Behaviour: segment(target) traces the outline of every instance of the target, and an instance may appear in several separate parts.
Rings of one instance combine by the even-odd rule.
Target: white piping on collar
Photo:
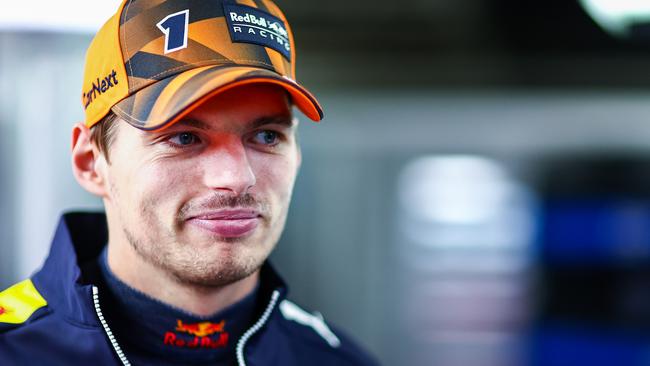
[[[247,342],[251,337],[263,327],[268,320],[272,312],[275,307],[280,295],[279,291],[275,290],[272,294],[271,299],[264,312],[258,321],[242,335],[237,344],[236,351],[238,366],[247,366],[244,358],[244,349]]]
[[[286,319],[295,321],[299,323],[310,327],[324,339],[331,347],[336,348],[340,347],[341,343],[340,339],[332,332],[325,322],[323,316],[319,313],[312,314],[304,310],[294,303],[285,299],[279,306],[281,312]]]

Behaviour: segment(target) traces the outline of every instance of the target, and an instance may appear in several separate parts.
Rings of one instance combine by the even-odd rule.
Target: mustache
[[[264,201],[260,200],[251,194],[247,193],[242,195],[235,196],[216,193],[214,195],[206,198],[198,199],[193,201],[189,201],[182,206],[179,211],[177,217],[179,221],[184,221],[190,218],[206,211],[214,211],[231,208],[232,209],[239,208],[249,209],[257,211],[264,217],[266,217],[269,210],[269,205]]]

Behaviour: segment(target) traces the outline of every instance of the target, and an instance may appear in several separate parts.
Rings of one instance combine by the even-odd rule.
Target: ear
[[[89,192],[98,196],[104,197],[106,193],[106,182],[105,175],[106,161],[103,154],[101,154],[95,145],[90,140],[91,133],[89,128],[82,123],[78,123],[73,127],[72,134],[72,149],[71,158],[73,174],[78,183]]]

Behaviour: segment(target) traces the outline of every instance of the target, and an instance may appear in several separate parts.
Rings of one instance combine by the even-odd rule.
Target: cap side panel
[[[132,3],[129,7],[129,11],[123,14],[121,24],[123,25],[135,16],[143,12],[161,5],[169,0],[157,0],[139,1],[127,0]]]
[[[238,0],[235,2],[241,5],[244,5],[249,6],[255,8],[257,8],[257,4],[252,0]]]
[[[169,84],[173,81],[171,78],[162,81],[153,85],[149,88],[145,89],[142,93],[136,94],[132,107],[131,116],[135,115],[142,116],[141,120],[150,120],[151,111],[154,109],[155,105],[159,103],[158,97],[169,87]]]
[[[256,7],[269,13],[273,13],[272,12],[262,1],[258,0],[253,0],[253,1]]]
[[[166,79],[150,86],[115,105],[112,109],[117,115],[131,123],[140,120],[144,121],[148,119],[153,106],[157,103],[157,96],[162,93],[172,80],[170,79]],[[141,122],[140,126],[144,127],[145,122]]]
[[[129,66],[135,63],[139,65],[139,67],[133,69],[138,72],[130,75],[140,79],[141,80],[134,79],[130,80],[131,86],[131,92],[133,92],[140,89],[148,84],[153,83],[159,75],[161,68],[168,70],[172,70],[176,69],[180,70],[186,66],[186,64],[170,58],[156,54],[153,54],[145,52],[137,52],[126,64]],[[146,81],[145,85],[141,82],[142,80]]]
[[[287,63],[290,67],[290,70],[288,70],[286,75],[290,76],[294,81],[296,78],[296,47],[294,38],[290,24],[285,15],[281,10],[274,2],[266,0],[257,0],[266,5],[266,6],[270,13],[274,15],[283,20],[286,26],[286,29],[288,33],[291,46],[291,62]]]
[[[287,31],[290,37],[290,41],[293,46],[291,49],[291,61],[292,59],[291,68],[291,77],[292,79],[296,79],[296,55],[295,44],[292,31],[290,27],[288,25],[287,27]]]
[[[282,75],[290,75],[291,69],[290,63],[286,59],[283,55],[276,51],[272,49],[267,49],[267,54],[273,65],[275,70]]]
[[[144,52],[140,52],[132,58],[132,61],[127,62],[127,65],[133,61],[139,64],[145,65],[145,67],[139,67],[138,71],[143,73],[129,78],[130,84],[133,85],[130,92],[133,93],[167,77],[170,77],[193,68],[212,65],[215,66],[221,65],[228,66],[248,66],[274,70],[270,60],[266,62],[252,59],[252,56],[242,55],[244,58],[240,58],[233,60],[222,58],[210,59],[189,63],[185,63],[161,56]],[[165,65],[164,72],[160,72],[160,65]]]
[[[136,76],[129,76],[129,83],[147,83],[151,80],[147,79],[143,79],[139,78]]]
[[[157,39],[164,39],[165,35],[157,26],[153,25],[150,27],[134,26],[139,19],[144,16],[136,16],[136,17],[122,26],[126,31],[128,35],[125,36],[124,43],[129,46],[125,51],[124,57],[128,60],[136,53],[142,49],[146,45]],[[161,46],[159,53],[163,53],[165,48]]]
[[[271,13],[275,15],[284,21],[288,33],[291,46],[291,63],[289,63],[291,68],[289,76],[295,80],[296,78],[296,48],[294,36],[289,22],[284,14],[274,2],[266,0],[258,0],[265,4],[271,11]]]
[[[190,38],[213,50],[231,60],[240,59],[245,52],[246,46],[242,44],[232,44],[228,34],[225,18],[221,17],[222,18],[213,18],[190,24],[189,30]],[[203,36],[205,35],[210,35],[207,37]]]
[[[83,87],[83,104],[85,108],[86,118],[85,125],[90,127],[107,115],[112,105],[127,96],[129,91],[127,74],[124,66],[119,37],[119,26],[121,10],[125,3],[123,3],[117,13],[107,21],[97,34],[89,47],[86,56],[86,63]]]
[[[270,13],[278,17],[284,21],[286,23],[288,23],[285,15],[282,11],[274,2],[266,0],[257,0],[264,4]]]
[[[229,63],[227,58],[216,51],[196,41],[192,38],[188,39],[188,47],[175,53],[174,57],[165,56],[158,53],[159,50],[164,48],[164,37],[162,37],[153,41],[141,49],[141,52],[158,55],[167,59],[176,61],[180,66],[180,64],[184,65],[197,64],[204,61],[213,61],[217,63],[225,62]],[[167,76],[166,73],[159,73],[159,77],[163,77]]]
[[[193,23],[201,21],[212,18],[220,18],[224,17],[223,6],[222,8],[221,3],[216,3],[216,5],[213,1],[199,0],[192,0],[190,5],[194,12],[190,16],[190,23]]]
[[[165,36],[161,33],[159,37],[150,39],[150,41],[141,47],[139,49],[128,61],[132,61],[134,56],[135,56],[139,53],[144,52],[150,54],[156,55],[167,58],[169,58],[159,51],[163,50],[165,46]],[[170,60],[175,60],[176,58],[169,57]],[[186,50],[182,50],[177,52],[180,53]]]
[[[268,54],[268,48],[251,44],[247,44],[247,46],[242,49],[246,52],[241,55],[244,59],[240,61],[235,60],[236,63],[242,65],[253,65],[258,67],[262,67],[278,72],[274,68],[274,66]]]

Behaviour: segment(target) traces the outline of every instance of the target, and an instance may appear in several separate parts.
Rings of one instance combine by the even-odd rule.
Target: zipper
[[[126,357],[109,327],[103,315],[101,310],[99,301],[98,288],[95,286],[93,286],[93,300],[96,313],[102,325],[104,330],[110,341],[117,355],[124,366],[131,366],[131,364]]]
[[[252,327],[247,330],[239,340],[237,344],[236,351],[238,366],[246,366],[246,363],[244,359],[244,349],[248,340],[265,325],[269,318],[278,301],[280,294],[278,290],[274,290],[271,299],[264,312],[260,318]]]

